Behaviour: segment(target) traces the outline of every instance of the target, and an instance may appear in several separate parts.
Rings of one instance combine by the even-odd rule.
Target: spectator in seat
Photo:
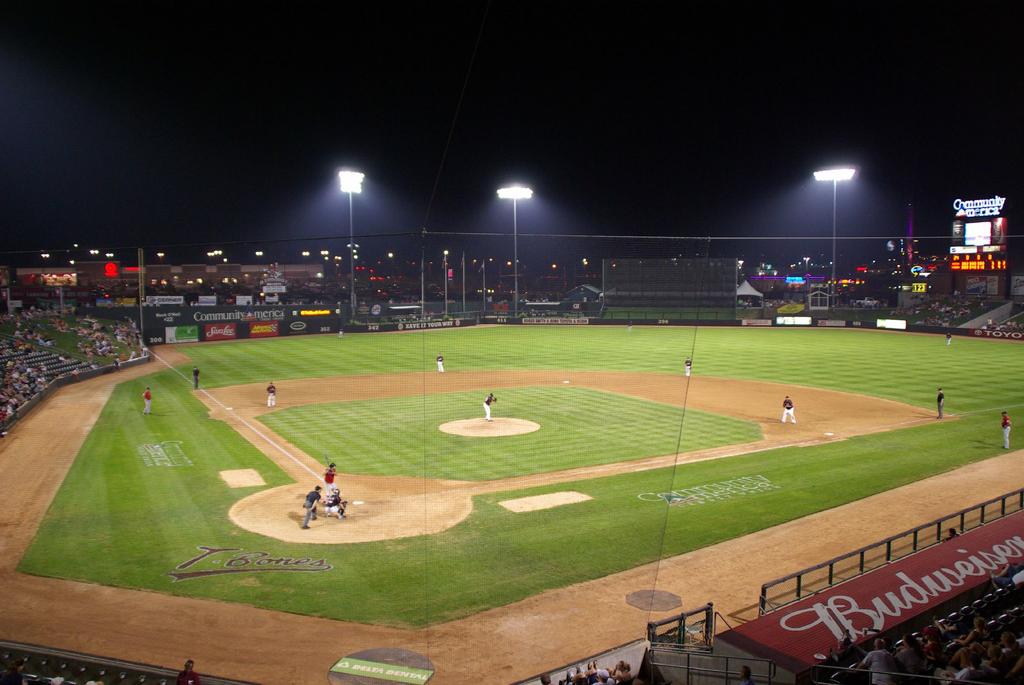
[[[739,685],[756,685],[752,678],[752,675],[750,667],[746,665],[742,665],[740,673],[740,681]]]
[[[936,668],[946,667],[947,661],[944,650],[944,646],[941,640],[941,634],[933,626],[929,626],[934,632],[925,635],[925,643],[922,649],[924,654],[932,666]]]
[[[874,649],[866,654],[864,658],[857,664],[856,668],[871,670],[870,685],[894,685],[895,679],[894,673],[899,672],[900,666],[896,659],[888,650],[884,639],[879,638],[874,641]]]
[[[1009,563],[998,571],[992,574],[991,578],[993,585],[997,588],[1003,587],[1012,589],[1015,585],[1013,577],[1024,570],[1024,564],[1013,564]]]
[[[904,643],[896,653],[895,657],[906,673],[917,675],[925,673],[927,669],[927,658],[918,640],[910,634],[905,634],[902,639]]]
[[[975,616],[972,630],[966,635],[956,640],[961,646],[968,646],[975,643],[979,643],[990,639],[989,631],[987,627],[985,618],[981,616]]]
[[[0,676],[0,685],[27,685],[27,682],[21,674],[25,663],[23,659],[19,659],[11,661],[2,676]]]
[[[199,676],[193,669],[194,662],[190,659],[185,662],[183,669],[178,675],[177,678],[176,685],[201,685],[201,681]]]
[[[956,681],[973,681],[986,680],[998,674],[997,670],[989,666],[983,666],[981,654],[975,653],[970,654],[970,664],[956,673],[955,678]]]

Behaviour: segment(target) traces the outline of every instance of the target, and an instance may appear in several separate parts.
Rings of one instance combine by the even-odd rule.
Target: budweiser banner
[[[204,326],[204,340],[208,341],[217,340],[235,339],[237,336],[237,323],[224,323],[222,324],[208,324]]]
[[[271,337],[275,337],[279,335],[280,321],[267,321],[265,322],[253,322],[249,323],[249,338]]]
[[[1016,513],[804,599],[719,635],[717,639],[751,655],[773,659],[783,668],[795,673],[803,672],[821,661],[814,655],[827,653],[848,630],[857,641],[867,639],[870,631],[888,631],[922,614],[931,614],[940,605],[975,588],[990,584],[990,574],[1011,562],[1020,563],[1024,556],[1024,513]]]

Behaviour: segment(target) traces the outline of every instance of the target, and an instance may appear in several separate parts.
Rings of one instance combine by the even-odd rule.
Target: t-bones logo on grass
[[[202,552],[188,560],[181,563],[168,573],[175,581],[228,574],[270,572],[320,572],[332,570],[333,566],[324,559],[314,559],[307,557],[294,558],[281,556],[275,556],[263,551],[245,551],[238,548],[219,548],[200,545],[196,547]]]
[[[767,477],[760,475],[743,477],[725,481],[660,493],[647,492],[639,494],[638,498],[645,501],[663,501],[672,506],[690,506],[699,505],[726,500],[741,496],[780,489],[782,487],[772,483]]]

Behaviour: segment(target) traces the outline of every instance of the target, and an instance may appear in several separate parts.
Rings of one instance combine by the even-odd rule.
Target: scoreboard
[[[1007,260],[1003,253],[986,253],[984,254],[954,254],[950,255],[950,270],[954,272],[958,271],[967,272],[984,272],[1007,271]]]

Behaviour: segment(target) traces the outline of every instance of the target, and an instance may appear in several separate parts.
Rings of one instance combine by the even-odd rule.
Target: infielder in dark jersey
[[[787,394],[783,402],[784,411],[781,419],[781,423],[785,423],[788,416],[795,425],[797,422],[795,418],[794,407],[794,403]]]

